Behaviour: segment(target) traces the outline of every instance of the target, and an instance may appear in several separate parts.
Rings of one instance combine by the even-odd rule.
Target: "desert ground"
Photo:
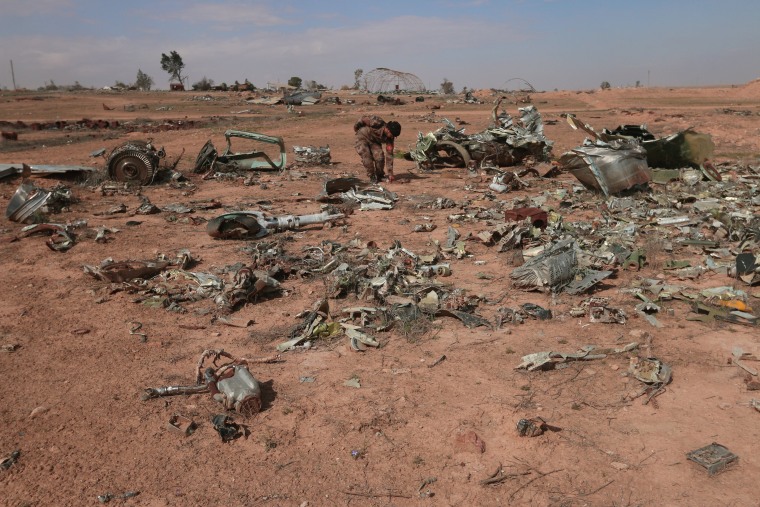
[[[540,197],[539,205],[585,235],[626,215],[605,213],[604,197],[581,187],[571,173],[550,177],[524,176],[528,188],[504,193],[489,191],[490,175],[453,168],[419,171],[411,160],[395,159],[396,181],[383,186],[399,195],[393,210],[355,211],[335,223],[272,234],[260,240],[212,240],[205,223],[226,210],[262,210],[271,215],[319,213],[323,181],[344,175],[367,179],[354,148],[353,123],[364,114],[375,114],[403,125],[396,151],[409,150],[419,135],[440,127],[426,118],[459,118],[470,133],[487,128],[495,95],[485,89],[476,93],[482,104],[451,102],[462,96],[403,96],[405,105],[379,105],[373,95],[345,91],[324,93],[343,101],[309,106],[255,105],[245,102],[256,93],[216,92],[0,92],[1,130],[17,132],[17,140],[0,139],[0,163],[97,166],[97,175],[32,176],[34,184],[49,189],[60,183],[69,187],[76,201],[47,220],[59,224],[88,221],[69,251],[52,251],[41,236],[18,237],[24,225],[3,218],[0,231],[3,282],[0,286],[0,366],[8,373],[0,407],[0,458],[20,453],[0,474],[2,504],[15,506],[111,504],[155,506],[493,505],[616,506],[679,505],[758,506],[760,413],[751,407],[746,370],[731,363],[734,347],[760,357],[759,328],[719,321],[691,322],[689,301],[662,300],[656,328],[637,313],[633,289],[649,278],[693,291],[728,285],[748,292],[748,305],[760,309],[759,289],[709,269],[687,278],[662,267],[670,260],[690,260],[693,266],[704,265],[705,253],[699,246],[657,247],[678,233],[676,228],[629,216],[638,226],[634,243],[651,251],[638,272],[616,266],[614,275],[587,293],[572,295],[513,289],[514,252],[499,252],[476,237],[494,225],[478,213],[531,205]],[[419,255],[431,254],[446,240],[449,225],[460,231],[467,255],[447,258],[452,274],[427,281],[476,303],[475,313],[492,324],[471,329],[455,318],[439,315],[372,331],[380,346],[354,352],[343,333],[280,353],[277,362],[249,364],[250,371],[264,386],[262,411],[250,418],[227,412],[244,429],[242,437],[223,443],[210,420],[225,409],[208,394],[140,399],[147,387],[193,384],[196,364],[204,349],[220,349],[252,360],[273,356],[318,300],[328,299],[330,321],[346,319],[345,308],[383,306],[352,291],[337,296],[322,273],[299,277],[298,258],[343,246],[341,260],[353,258],[365,247],[384,253],[396,243]],[[531,102],[541,112],[554,158],[583,142],[584,133],[572,130],[561,115],[571,112],[598,129],[643,123],[658,137],[691,127],[712,137],[723,182],[653,184],[631,195],[649,205],[689,211],[694,200],[718,196],[729,211],[738,209],[756,216],[757,176],[749,168],[760,164],[760,82],[707,88],[638,88],[530,93]],[[222,273],[224,267],[251,263],[257,243],[278,244],[284,265],[294,265],[274,295],[252,299],[227,316],[247,328],[225,325],[213,300],[187,301],[178,312],[149,303],[139,287],[98,281],[83,270],[104,260],[149,260],[188,249],[197,263],[190,271]],[[294,146],[330,146],[332,164],[207,179],[192,170],[198,151],[209,138],[222,149],[227,128],[284,137],[290,163]],[[151,137],[186,179],[137,187],[103,181],[104,158],[89,157],[96,150]],[[616,348],[637,341],[638,349],[544,371],[517,369],[523,355],[542,351],[575,352],[587,345]],[[629,373],[629,362],[637,356],[657,358],[672,367],[672,379],[656,397],[636,396],[645,386]],[[715,441],[729,449],[739,460],[713,477],[686,455]],[[596,323],[570,312],[591,296],[609,298],[609,305],[626,311],[626,324]],[[552,310],[553,318],[495,325],[500,308],[518,308],[527,302]],[[159,208],[175,203],[220,202],[222,208],[137,215],[142,195]],[[85,119],[109,121],[110,128],[29,128],[31,124]],[[535,437],[519,436],[517,422],[539,416],[554,429]],[[198,428],[188,437],[168,429],[168,421],[175,414],[194,420]],[[0,179],[0,205],[4,210],[23,178]],[[708,219],[695,228],[731,250],[738,244],[718,235]],[[436,209],[427,204],[441,197],[455,201],[455,208]],[[98,227],[113,229],[102,243],[94,239]],[[435,224],[431,231],[413,232],[417,224]],[[515,117],[522,104],[502,104]],[[742,363],[751,371],[759,366],[750,358]],[[725,199],[727,187],[742,197]],[[546,163],[536,166],[542,175],[552,167]],[[110,213],[123,204],[125,213]]]

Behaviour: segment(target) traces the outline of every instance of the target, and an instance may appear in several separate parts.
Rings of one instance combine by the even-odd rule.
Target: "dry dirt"
[[[441,318],[408,337],[398,329],[378,334],[382,347],[355,354],[342,339],[315,343],[313,349],[285,352],[280,363],[252,365],[254,376],[266,383],[264,411],[244,422],[251,434],[223,445],[208,419],[223,410],[207,394],[140,401],[145,387],[192,382],[196,359],[205,348],[219,348],[250,358],[269,356],[297,322],[296,316],[325,294],[322,279],[285,279],[283,295],[239,308],[234,317],[255,321],[249,329],[212,324],[212,301],[193,302],[183,314],[134,303],[135,294],[115,292],[83,272],[82,266],[105,260],[147,259],[187,247],[200,261],[197,272],[251,260],[241,249],[249,242],[211,240],[201,224],[171,219],[170,213],[131,217],[140,202],[135,193],[106,196],[74,178],[34,178],[47,189],[62,179],[80,201],[51,221],[87,220],[90,227],[105,226],[120,229],[107,244],[84,237],[67,253],[50,251],[41,236],[12,241],[23,226],[6,220],[0,226],[0,248],[4,282],[0,288],[0,343],[20,345],[16,352],[0,352],[0,366],[7,374],[0,409],[0,458],[20,449],[19,461],[0,473],[4,505],[94,505],[98,495],[136,491],[140,495],[111,503],[133,505],[579,505],[758,505],[760,414],[750,408],[742,370],[726,364],[734,345],[760,355],[757,330],[747,327],[686,321],[688,305],[674,301],[658,316],[664,327],[658,330],[634,316],[625,325],[597,324],[569,316],[568,310],[586,297],[522,292],[509,287],[510,257],[476,241],[466,242],[470,257],[452,261],[452,276],[444,282],[513,307],[529,301],[553,310],[554,320],[507,324],[499,330],[469,329],[454,319]],[[438,127],[418,120],[439,104],[438,116],[467,120],[469,133],[486,128],[493,98],[484,92],[485,105],[449,104],[441,96],[399,106],[377,106],[371,96],[342,94],[357,104],[298,107],[290,114],[284,106],[252,106],[243,102],[248,94],[214,93],[211,101],[192,100],[199,93],[11,93],[0,93],[0,120],[25,123],[83,119],[196,121],[190,129],[158,131],[18,129],[19,141],[0,141],[0,163],[103,165],[89,153],[131,139],[154,138],[172,160],[185,150],[178,167],[195,187],[148,186],[141,190],[155,205],[214,198],[227,207],[255,208],[257,202],[271,201],[271,214],[319,212],[314,198],[325,179],[345,175],[365,176],[353,147],[352,123],[363,113],[398,119],[404,128],[396,148],[407,150],[418,134]],[[632,89],[532,94],[544,120],[560,120],[544,129],[556,156],[583,141],[559,116],[573,112],[597,128],[646,123],[657,136],[691,127],[714,136],[716,161],[756,164],[760,151],[760,82],[733,87],[690,89]],[[396,160],[397,182],[388,186],[401,197],[395,210],[354,212],[341,227],[313,227],[281,235],[287,254],[300,255],[304,247],[327,241],[371,240],[385,250],[396,240],[418,254],[433,251],[433,240],[444,241],[452,210],[415,209],[414,201],[423,195],[494,206],[483,194],[490,180],[471,181],[457,168],[419,174],[411,162]],[[261,174],[257,185],[245,186],[242,178],[229,181],[204,180],[190,171],[196,154],[207,138],[222,146],[228,127],[283,136],[291,158],[293,145],[330,145],[335,165]],[[631,399],[641,384],[626,374],[630,355],[623,354],[543,373],[515,370],[522,355],[543,350],[574,351],[587,344],[619,347],[644,331],[652,334],[652,353],[673,367],[673,381],[653,404]],[[737,465],[713,477],[685,458],[687,451],[719,441],[740,457]],[[597,292],[632,315],[637,299],[621,291],[639,279],[663,274],[650,265],[637,272],[621,271]],[[508,201],[577,184],[571,175],[531,181],[530,189],[497,196]],[[562,430],[533,438],[517,436],[518,419],[539,416]],[[186,439],[166,429],[168,419],[176,413],[194,418],[200,428]],[[21,179],[0,180],[0,207],[4,210]],[[594,205],[563,211],[565,221],[595,218]],[[730,278],[709,274],[690,284],[701,288],[732,284]],[[343,307],[372,304],[351,298],[329,301],[335,317]],[[481,485],[501,464],[508,477],[497,484]],[[438,227],[428,234],[411,232],[425,217]],[[461,223],[462,236],[488,228],[482,223]],[[129,212],[111,217],[97,214],[123,203]],[[128,333],[134,321],[141,322],[148,341]],[[491,319],[497,306],[481,304],[478,312]],[[354,375],[362,381],[359,389],[343,386]],[[193,213],[209,220],[220,209]],[[724,109],[751,111],[749,116],[725,113]],[[587,191],[579,199],[599,199]],[[675,252],[676,259],[697,252]],[[444,353],[447,359],[429,368]]]

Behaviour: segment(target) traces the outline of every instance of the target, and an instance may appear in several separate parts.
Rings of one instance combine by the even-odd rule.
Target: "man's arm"
[[[387,142],[385,147],[386,151],[385,162],[385,171],[387,174],[389,182],[393,182],[394,178],[393,170],[394,160],[394,138],[390,137],[392,138]]]

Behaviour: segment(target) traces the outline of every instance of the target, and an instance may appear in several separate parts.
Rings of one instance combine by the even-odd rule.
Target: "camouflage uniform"
[[[378,181],[386,175],[393,176],[393,163],[394,137],[386,128],[385,121],[375,115],[363,117],[355,123],[354,128],[356,135],[355,147],[367,172],[368,177],[373,181]],[[382,143],[386,144],[384,155]]]

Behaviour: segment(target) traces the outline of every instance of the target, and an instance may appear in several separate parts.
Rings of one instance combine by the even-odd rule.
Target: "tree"
[[[306,80],[303,84],[304,88],[309,91],[316,91],[318,88],[318,83],[314,80]]]
[[[59,87],[55,84],[53,80],[51,79],[49,83],[45,81],[45,86],[43,87],[38,88],[38,90],[43,91],[54,91],[58,90]]]
[[[354,79],[355,77],[354,88],[357,90],[361,88],[360,84],[361,78],[363,74],[363,69],[359,68],[354,71]]]
[[[208,91],[212,89],[214,81],[204,76],[201,80],[197,82],[192,85],[192,89],[198,91]]]
[[[138,69],[136,80],[134,86],[142,91],[149,91],[154,83],[153,78],[146,74],[141,71],[141,69]]]
[[[161,58],[161,68],[170,74],[170,80],[174,79],[182,84],[183,80],[182,72],[185,66],[181,56],[175,51],[171,51],[169,55],[162,53]]]
[[[611,88],[611,84],[607,81],[603,81],[600,85],[600,89],[605,90],[609,89]]]
[[[294,76],[289,79],[287,83],[288,85],[296,88],[300,88],[302,83],[302,79],[300,77]]]
[[[445,77],[442,83],[441,82],[440,88],[442,93],[448,95],[453,94],[455,93],[454,84],[446,78]]]

